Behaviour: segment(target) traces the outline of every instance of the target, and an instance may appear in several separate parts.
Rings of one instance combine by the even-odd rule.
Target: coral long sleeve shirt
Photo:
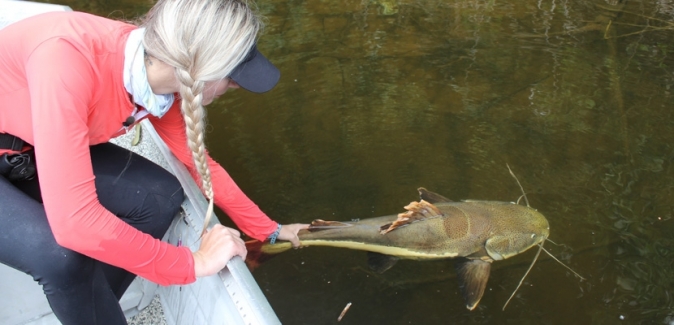
[[[0,132],[15,135],[34,146],[42,196],[48,221],[58,244],[96,259],[125,269],[144,278],[163,285],[191,283],[195,280],[193,256],[187,247],[176,247],[151,237],[126,224],[102,206],[97,197],[88,146],[106,142],[117,134],[126,118],[133,112],[134,106],[123,84],[124,47],[129,34],[136,26],[83,13],[73,12],[40,14],[10,25],[0,31]],[[225,211],[246,234],[262,240],[276,230],[277,224],[264,214],[239,188],[223,168],[209,157],[216,204]],[[180,112],[180,102],[176,101],[163,118],[150,118],[157,131],[177,158],[187,166],[194,178],[198,177],[186,142],[185,125]]]

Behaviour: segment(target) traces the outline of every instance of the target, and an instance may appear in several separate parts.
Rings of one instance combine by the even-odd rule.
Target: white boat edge
[[[279,320],[250,272],[241,258],[236,257],[217,275],[200,278],[193,284],[181,286],[160,286],[138,277],[119,301],[128,319],[145,309],[158,295],[166,323],[170,325],[177,324],[280,324]],[[159,164],[176,175],[185,190],[186,198],[183,204],[184,214],[175,218],[163,240],[176,244],[180,238],[183,244],[196,251],[199,243],[198,239],[203,223],[207,203],[200,190],[189,174],[184,165],[175,158],[158,135],[149,121],[145,120],[140,123],[142,127],[142,142],[135,147],[130,144],[133,133],[110,141],[134,151]],[[40,286],[29,276],[0,263],[0,291],[3,295],[3,301],[0,305],[0,324],[15,325],[48,325],[61,324],[52,312]],[[72,11],[68,6],[13,0],[0,0],[0,29],[14,21],[41,13],[53,11]],[[211,226],[219,222],[216,218],[212,218]]]

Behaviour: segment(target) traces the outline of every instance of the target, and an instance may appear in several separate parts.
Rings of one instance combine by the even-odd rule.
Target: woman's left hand
[[[299,230],[308,228],[310,224],[289,224],[287,225],[282,225],[281,229],[277,238],[277,239],[281,240],[290,241],[295,248],[300,247],[300,241],[297,235]]]

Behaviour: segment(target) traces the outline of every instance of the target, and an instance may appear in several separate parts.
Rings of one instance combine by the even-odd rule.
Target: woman
[[[236,185],[222,167],[208,157],[204,144],[205,106],[231,88],[241,87],[254,92],[267,92],[277,83],[280,72],[256,49],[255,38],[261,24],[247,3],[237,0],[160,0],[148,13],[140,27],[83,13],[47,13],[23,20],[0,30],[0,164],[0,262],[29,274],[41,284],[55,314],[63,324],[126,324],[118,300],[136,275],[163,285],[192,283],[196,277],[215,274],[234,256],[246,257],[246,249],[238,231],[218,225],[204,234],[199,250],[195,252],[160,241],[183,201],[183,192],[175,178],[151,162],[107,142],[144,118],[149,118],[170,149],[188,168],[208,199],[223,209],[243,232],[259,240],[289,240],[298,246],[297,231],[307,225],[295,224],[281,226],[265,215]]]

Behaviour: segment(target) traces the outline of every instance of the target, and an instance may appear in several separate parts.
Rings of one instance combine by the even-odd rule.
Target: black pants
[[[0,262],[30,275],[41,285],[52,309],[63,325],[78,324],[126,324],[126,320],[118,302],[134,278],[133,274],[62,247],[57,244],[47,221],[39,189],[39,180],[11,183],[0,175]],[[156,238],[162,238],[180,207],[184,195],[180,184],[173,175],[148,160],[112,144],[101,144],[90,148],[97,192],[99,199],[103,206],[128,224]]]

